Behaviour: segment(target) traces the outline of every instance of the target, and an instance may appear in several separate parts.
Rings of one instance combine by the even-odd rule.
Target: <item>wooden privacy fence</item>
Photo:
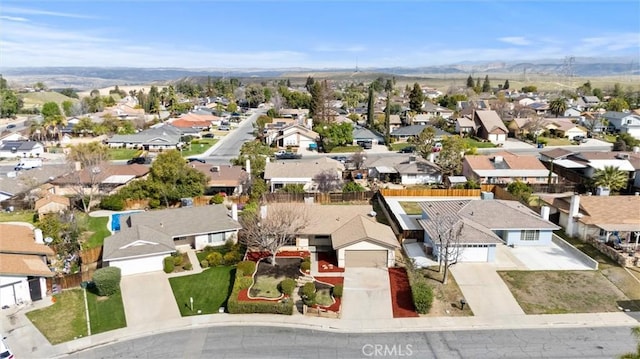
[[[303,202],[312,198],[314,203],[324,204],[348,202],[369,202],[376,192],[371,191],[367,191],[365,192],[347,192],[325,193],[284,193],[280,192],[272,193],[264,193],[263,198],[266,203],[278,203],[299,202]]]
[[[97,247],[81,251],[80,253],[80,257],[82,261],[83,264],[88,264],[98,262],[101,258],[103,246],[98,246],[100,247]]]
[[[423,197],[427,196],[436,197],[480,197],[481,191],[492,191],[495,186],[491,185],[482,185],[481,189],[457,189],[453,188],[445,189],[436,189],[438,188],[430,189],[380,189],[380,193],[384,196],[397,197]]]
[[[63,275],[57,275],[51,278],[46,279],[48,293],[56,293],[62,290],[73,288],[80,287],[83,281],[91,281],[93,276],[94,270],[90,270],[73,274]]]

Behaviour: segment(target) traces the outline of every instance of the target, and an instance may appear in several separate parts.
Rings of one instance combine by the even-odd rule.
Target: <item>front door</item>
[[[34,301],[41,300],[42,298],[42,294],[40,282],[40,278],[36,277],[28,277],[28,279],[30,294],[31,300]]]

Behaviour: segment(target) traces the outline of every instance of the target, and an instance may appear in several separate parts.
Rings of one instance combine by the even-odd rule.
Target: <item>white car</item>
[[[6,344],[4,341],[4,336],[2,340],[0,340],[0,359],[14,359],[15,357],[8,346]]]

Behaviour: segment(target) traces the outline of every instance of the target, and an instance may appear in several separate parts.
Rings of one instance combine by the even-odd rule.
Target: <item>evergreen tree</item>
[[[490,92],[491,90],[491,86],[489,80],[488,75],[486,75],[482,86],[482,92]]]
[[[466,87],[469,88],[473,88],[474,86],[474,81],[471,75],[469,75],[468,79],[467,77]]]
[[[509,81],[510,80],[506,79],[504,84],[503,87],[504,90],[508,90],[510,86]]]
[[[368,97],[367,118],[367,123],[369,127],[369,128],[373,128],[375,122],[374,105],[374,90],[372,86],[370,86],[369,89]]]
[[[480,79],[479,76],[476,80],[474,88],[474,90],[476,93],[480,93],[482,88],[481,85]]]
[[[410,110],[416,112],[421,112],[424,99],[424,95],[420,86],[417,82],[415,82],[412,90],[409,96],[409,100]]]

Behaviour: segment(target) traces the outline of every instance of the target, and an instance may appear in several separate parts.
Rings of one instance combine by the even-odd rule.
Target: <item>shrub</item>
[[[223,256],[223,262],[227,265],[233,265],[237,263],[242,259],[240,253],[236,251],[230,251]]]
[[[308,271],[310,270],[311,266],[311,261],[310,257],[305,257],[301,263],[300,268],[303,272]]]
[[[423,280],[418,280],[411,284],[411,288],[414,305],[418,313],[423,314],[427,314],[431,307],[433,300],[433,294],[431,286]]]
[[[256,267],[256,263],[252,261],[242,261],[237,264],[237,271],[241,272],[240,276],[252,276],[255,271]]]
[[[282,280],[279,285],[279,290],[284,294],[290,296],[293,292],[296,287],[296,283],[294,279],[290,278],[285,278],[287,279]]]
[[[207,255],[206,259],[209,263],[210,266],[217,266],[222,264],[223,262],[223,255],[218,252],[213,252]]]
[[[186,270],[192,270],[193,267],[191,263],[186,263],[185,265],[184,263],[183,269]]]
[[[102,209],[108,210],[119,211],[123,210],[125,205],[125,202],[123,197],[118,195],[111,195],[109,196],[103,197],[101,201],[100,202],[99,207]]]
[[[107,267],[96,270],[93,276],[93,284],[99,296],[107,296],[111,295],[115,293],[119,290],[121,277],[121,272],[120,268],[116,267]]]
[[[343,286],[342,284],[338,284],[333,287],[332,294],[335,298],[341,298],[343,293]]]
[[[304,284],[302,288],[302,292],[301,296],[303,300],[306,305],[311,306],[315,304],[316,294],[316,288],[314,283],[313,282],[309,282]]]
[[[174,260],[172,256],[167,256],[169,257],[165,257],[163,261],[163,269],[165,272],[166,273],[172,273],[175,267]]]
[[[200,266],[203,268],[207,268],[209,267],[209,263],[206,259],[202,259],[204,260],[200,261]]]
[[[183,263],[183,258],[182,254],[178,253],[173,256],[174,264],[175,267],[180,267]]]
[[[210,204],[222,204],[224,201],[224,196],[218,193],[219,194],[215,194],[210,200]]]
[[[250,288],[253,283],[253,278],[251,277],[240,277],[236,279],[236,286],[237,284],[239,290],[247,289]]]

